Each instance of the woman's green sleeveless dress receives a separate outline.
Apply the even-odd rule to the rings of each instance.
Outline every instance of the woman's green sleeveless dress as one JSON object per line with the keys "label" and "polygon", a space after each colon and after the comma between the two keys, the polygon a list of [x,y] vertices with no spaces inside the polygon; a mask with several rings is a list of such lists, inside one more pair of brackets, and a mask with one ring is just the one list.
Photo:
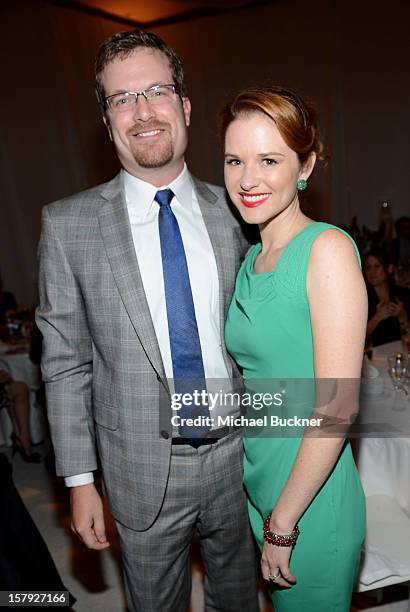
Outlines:
{"label": "woman's green sleeveless dress", "polygon": [[[263,390],[279,381],[279,386],[292,387],[292,379],[303,379],[313,386],[314,366],[312,331],[306,288],[306,275],[311,248],[315,239],[321,232],[334,227],[325,223],[316,222],[307,226],[288,243],[273,272],[255,274],[254,262],[261,249],[261,244],[255,245],[249,252],[238,274],[235,291],[228,314],[225,330],[226,347],[242,369],[246,386],[252,390],[257,380],[262,381]],[[359,563],[361,546],[365,532],[365,504],[363,491],[352,455],[350,444],[346,443],[332,472],[299,521],[300,535],[291,557],[290,568],[297,581],[296,585],[284,591],[273,586],[272,593],[275,612],[347,612],[350,608],[350,602]],[[244,437],[244,483],[247,491],[249,515],[254,535],[261,549],[263,542],[263,520],[273,509],[290,473],[301,441],[301,434],[292,437],[288,429],[266,435],[266,428],[259,430],[249,427]],[[306,397],[312,400],[308,384]],[[274,414],[275,406],[269,411]]]}

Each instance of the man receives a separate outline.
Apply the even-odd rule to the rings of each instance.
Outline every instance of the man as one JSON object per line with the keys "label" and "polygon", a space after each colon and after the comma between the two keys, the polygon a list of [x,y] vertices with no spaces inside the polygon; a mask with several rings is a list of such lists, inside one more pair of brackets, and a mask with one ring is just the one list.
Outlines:
{"label": "man", "polygon": [[[71,488],[72,528],[90,549],[107,548],[101,499],[92,481],[99,453],[106,496],[119,533],[129,604],[137,612],[187,610],[190,593],[189,553],[193,528],[197,529],[206,570],[205,591],[207,610],[257,610],[253,550],[249,531],[242,480],[240,432],[225,427],[216,432],[171,424],[170,380],[193,379],[200,387],[202,379],[224,379],[237,375],[223,345],[223,324],[240,261],[246,246],[239,227],[227,208],[221,189],[204,184],[190,175],[184,163],[191,108],[185,87],[181,62],[173,50],[153,34],[138,31],[118,33],[103,43],[96,58],[97,95],[103,110],[103,118],[123,169],[111,182],[44,208],[40,252],[40,304],[36,318],[44,336],[43,376],[46,382],[50,425],[55,447],[57,471]],[[207,404],[201,408],[203,416],[209,411]]]}

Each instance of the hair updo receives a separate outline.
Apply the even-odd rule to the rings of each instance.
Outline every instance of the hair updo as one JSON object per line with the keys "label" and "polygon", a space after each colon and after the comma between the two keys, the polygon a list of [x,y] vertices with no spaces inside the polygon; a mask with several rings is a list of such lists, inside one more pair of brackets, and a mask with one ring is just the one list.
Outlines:
{"label": "hair updo", "polygon": [[253,113],[263,113],[274,121],[284,141],[291,149],[297,153],[300,162],[304,163],[308,158],[311,152],[315,152],[318,159],[323,159],[323,146],[318,136],[316,121],[316,111],[312,105],[293,92],[279,86],[271,86],[260,88],[250,88],[242,91],[235,96],[233,100],[222,109],[218,116],[218,125],[221,139],[224,140],[229,125],[237,118]]}

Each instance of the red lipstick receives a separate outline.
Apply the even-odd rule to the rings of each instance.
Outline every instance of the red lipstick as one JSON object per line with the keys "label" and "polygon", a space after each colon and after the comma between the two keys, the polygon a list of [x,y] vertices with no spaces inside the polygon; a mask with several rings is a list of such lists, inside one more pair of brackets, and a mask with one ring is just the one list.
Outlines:
{"label": "red lipstick", "polygon": [[265,192],[261,193],[254,193],[240,192],[239,194],[241,201],[243,205],[250,208],[254,208],[259,206],[265,202],[269,198],[270,194]]}

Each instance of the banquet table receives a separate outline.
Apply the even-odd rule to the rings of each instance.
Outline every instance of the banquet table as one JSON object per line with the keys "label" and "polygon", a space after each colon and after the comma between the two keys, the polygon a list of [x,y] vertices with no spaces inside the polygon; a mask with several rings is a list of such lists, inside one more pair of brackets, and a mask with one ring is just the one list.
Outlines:
{"label": "banquet table", "polygon": [[401,352],[401,342],[394,342],[376,348],[373,352],[372,365],[376,367],[383,382],[382,391],[374,396],[369,395],[362,398],[360,412],[361,422],[365,424],[362,435],[352,441],[358,468],[366,497],[368,520],[368,529],[358,586],[358,590],[368,590],[410,580],[410,396],[401,391],[395,391],[387,370],[387,357]]}
{"label": "banquet table", "polygon": [[[31,362],[28,351],[28,346],[16,346],[0,342],[0,368],[8,372],[13,379],[25,382],[29,388],[30,394],[30,430],[33,443],[37,443],[41,441],[43,437],[42,416],[41,411],[35,399],[35,393],[41,384],[40,368]],[[10,435],[12,431],[12,425],[6,409],[0,410],[0,445],[11,445]]]}
{"label": "banquet table", "polygon": [[402,343],[394,342],[375,348],[372,363],[380,372],[384,386],[383,394],[366,399],[361,404],[361,418],[365,423],[375,422],[379,423],[379,431],[364,432],[355,445],[357,463],[366,495],[383,494],[394,498],[405,513],[410,517],[410,395],[406,396],[403,392],[395,392],[387,372],[387,357],[400,351]]}

